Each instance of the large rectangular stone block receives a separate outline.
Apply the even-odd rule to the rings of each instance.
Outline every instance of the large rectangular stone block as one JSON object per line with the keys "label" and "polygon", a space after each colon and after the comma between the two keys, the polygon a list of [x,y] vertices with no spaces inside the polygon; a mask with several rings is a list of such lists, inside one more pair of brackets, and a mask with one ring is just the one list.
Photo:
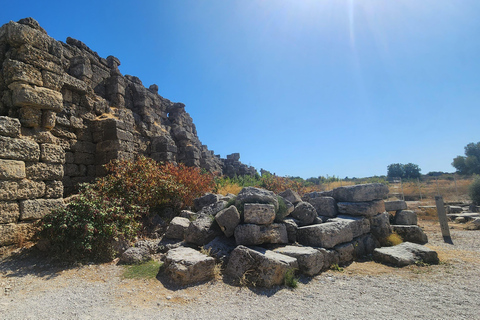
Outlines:
{"label": "large rectangular stone block", "polygon": [[355,216],[361,216],[372,217],[380,213],[385,212],[385,206],[383,200],[376,200],[378,201],[360,202],[337,202],[339,213],[344,214]]}
{"label": "large rectangular stone block", "polygon": [[38,144],[31,140],[22,139],[0,136],[0,158],[5,159],[19,160],[28,161],[38,161],[40,156],[40,148]]}
{"label": "large rectangular stone block", "polygon": [[11,21],[6,25],[6,39],[9,44],[15,47],[20,46],[24,44],[30,44],[43,51],[47,51],[48,53],[49,44],[52,40],[48,35],[26,25]]}
{"label": "large rectangular stone block", "polygon": [[401,200],[397,200],[393,201],[385,201],[385,210],[388,211],[394,211],[403,210],[407,210],[407,205],[405,201]]}
{"label": "large rectangular stone block", "polygon": [[33,236],[34,230],[34,226],[30,223],[11,223],[7,224],[0,224],[0,247],[20,243],[25,240],[29,240]]}
{"label": "large rectangular stone block", "polygon": [[30,199],[42,197],[45,193],[45,183],[41,181],[35,181],[25,179],[17,181],[0,181],[0,200],[9,200]]}
{"label": "large rectangular stone block", "polygon": [[52,210],[64,207],[65,205],[63,199],[38,199],[34,200],[26,200],[20,201],[20,220],[35,220],[43,218],[45,215],[49,214]]}
{"label": "large rectangular stone block", "polygon": [[362,202],[376,200],[381,200],[387,195],[389,191],[387,186],[383,184],[377,183],[372,184],[354,185],[352,186],[340,187],[333,190],[333,197],[339,202]]}
{"label": "large rectangular stone block", "polygon": [[249,203],[245,203],[244,208],[244,222],[247,224],[253,224],[266,225],[270,224],[274,221],[275,217],[275,208],[273,204],[263,204]]}
{"label": "large rectangular stone block", "polygon": [[5,136],[16,138],[20,136],[21,125],[19,120],[15,118],[12,118],[4,116],[0,116],[0,135]]}
{"label": "large rectangular stone block", "polygon": [[41,70],[47,70],[59,74],[63,74],[64,72],[62,65],[62,63],[60,59],[50,54],[46,51],[40,50],[28,44],[25,44],[13,51],[11,58],[17,60],[30,64],[36,67]]}
{"label": "large rectangular stone block", "polygon": [[341,243],[352,241],[354,237],[352,228],[347,224],[339,222],[326,222],[326,223],[301,227],[297,229],[297,240],[300,244],[308,246],[328,248],[332,248]]}
{"label": "large rectangular stone block", "polygon": [[65,164],[65,153],[64,149],[60,146],[52,144],[43,144],[39,146],[41,150],[40,156],[40,160],[44,162],[51,163]]}
{"label": "large rectangular stone block", "polygon": [[25,164],[23,161],[9,160],[0,160],[0,179],[5,180],[9,180],[22,179],[26,177],[25,168]]}
{"label": "large rectangular stone block", "polygon": [[53,199],[62,198],[64,189],[62,181],[46,181],[45,184],[45,198],[51,198]]}
{"label": "large rectangular stone block", "polygon": [[11,84],[8,86],[12,91],[12,101],[15,106],[20,107],[25,106],[36,107],[38,108],[52,110],[56,112],[60,112],[63,108],[63,98],[60,92],[45,88],[41,87],[33,87],[29,85],[17,82]]}
{"label": "large rectangular stone block", "polygon": [[336,217],[338,213],[337,209],[337,205],[335,199],[331,197],[307,197],[306,196],[305,201],[310,203],[311,204],[312,204],[316,211],[319,216],[332,217]]}
{"label": "large rectangular stone block", "polygon": [[13,82],[20,82],[27,83],[40,86],[43,86],[42,73],[34,67],[28,64],[24,63],[20,61],[7,59],[3,64],[3,76],[6,83],[8,85]]}
{"label": "large rectangular stone block", "polygon": [[267,243],[288,244],[288,236],[285,224],[274,223],[269,225],[244,224],[238,225],[235,229],[234,234],[237,245],[258,245]]}
{"label": "large rectangular stone block", "polygon": [[34,180],[60,180],[63,178],[64,172],[63,166],[60,164],[54,164],[38,162],[33,163],[26,163],[26,170],[27,178]]}
{"label": "large rectangular stone block", "polygon": [[15,201],[10,201],[6,202],[4,201],[0,201],[0,224],[11,223],[17,222],[19,218],[20,214],[19,204]]}

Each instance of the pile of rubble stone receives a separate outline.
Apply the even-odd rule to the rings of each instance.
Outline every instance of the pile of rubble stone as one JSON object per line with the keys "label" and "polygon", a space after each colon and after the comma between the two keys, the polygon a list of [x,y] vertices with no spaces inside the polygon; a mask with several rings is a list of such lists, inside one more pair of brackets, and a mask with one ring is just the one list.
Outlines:
{"label": "pile of rubble stone", "polygon": [[[397,265],[406,265],[421,260],[431,263],[439,262],[435,252],[413,242],[422,244],[427,242],[426,236],[416,224],[415,212],[406,210],[405,202],[383,202],[389,190],[384,184],[366,184],[338,188],[327,192],[313,192],[301,197],[291,189],[278,194],[262,189],[251,187],[244,188],[237,196],[209,194],[195,200],[195,211],[184,211],[169,224],[164,237],[159,243],[140,242],[125,252],[122,259],[128,262],[141,251],[146,257],[151,252],[161,251],[165,253],[163,270],[170,279],[179,284],[188,284],[200,281],[206,281],[213,278],[216,260],[223,263],[225,276],[234,279],[243,279],[260,286],[282,285],[287,271],[293,269],[308,276],[313,276],[335,265],[346,265],[357,259],[373,254],[375,260]],[[407,242],[395,252],[377,250],[393,230],[402,235]],[[392,226],[389,211],[394,212]]]}

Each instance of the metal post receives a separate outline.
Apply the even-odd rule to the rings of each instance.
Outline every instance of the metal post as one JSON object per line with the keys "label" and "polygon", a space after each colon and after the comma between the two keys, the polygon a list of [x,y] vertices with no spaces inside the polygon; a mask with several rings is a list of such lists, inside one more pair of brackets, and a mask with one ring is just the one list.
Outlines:
{"label": "metal post", "polygon": [[443,197],[440,195],[436,196],[435,197],[436,204],[437,210],[437,214],[439,219],[442,235],[445,243],[453,244],[453,242],[450,235],[448,223],[444,205]]}

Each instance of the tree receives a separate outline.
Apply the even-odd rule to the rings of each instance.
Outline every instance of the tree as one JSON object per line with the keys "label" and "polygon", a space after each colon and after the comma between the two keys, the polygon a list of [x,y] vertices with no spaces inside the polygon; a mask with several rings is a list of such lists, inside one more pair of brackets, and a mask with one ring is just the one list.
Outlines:
{"label": "tree", "polygon": [[409,179],[418,178],[421,176],[420,172],[421,170],[418,165],[411,163],[405,164],[395,163],[387,166],[387,176],[391,178],[398,177],[402,178],[403,179]]}
{"label": "tree", "polygon": [[421,176],[420,172],[421,170],[418,165],[411,163],[407,163],[409,164],[404,165],[404,171],[405,175],[404,178],[409,179],[419,178]]}
{"label": "tree", "polygon": [[452,166],[456,168],[457,172],[461,174],[480,174],[480,142],[475,143],[470,143],[465,146],[465,156],[458,156],[453,159]]}

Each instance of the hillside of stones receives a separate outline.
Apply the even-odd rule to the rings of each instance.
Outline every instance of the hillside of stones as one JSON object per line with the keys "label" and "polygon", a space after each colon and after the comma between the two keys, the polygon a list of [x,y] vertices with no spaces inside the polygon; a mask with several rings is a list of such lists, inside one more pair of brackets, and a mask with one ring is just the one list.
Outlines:
{"label": "hillside of stones", "polygon": [[[428,240],[422,229],[418,226],[416,212],[407,210],[405,201],[384,201],[389,189],[383,184],[367,184],[337,188],[328,192],[312,192],[300,197],[295,191],[287,190],[277,195],[270,191],[252,187],[244,188],[237,196],[209,194],[195,200],[194,211],[183,211],[171,221],[162,239],[139,241],[120,255],[123,263],[137,263],[151,259],[153,255],[161,253],[164,262],[163,273],[172,282],[182,285],[192,284],[212,279],[215,274],[215,264],[222,264],[224,276],[236,282],[268,287],[283,284],[290,269],[307,276],[313,276],[332,267],[347,265],[356,259],[371,257],[379,262],[401,267],[419,262],[434,264],[439,262],[436,252],[423,246]],[[382,247],[393,232],[399,233],[405,242],[392,247]]]}
{"label": "hillside of stones", "polygon": [[29,17],[15,22],[11,21],[0,27],[0,246],[18,243],[20,238],[27,238],[31,222],[40,219],[53,208],[63,205],[62,198],[75,192],[79,183],[90,182],[105,173],[103,165],[114,159],[133,159],[138,155],[144,155],[159,161],[181,163],[230,176],[256,174],[255,168],[240,163],[238,152],[221,159],[200,142],[193,120],[185,110],[185,104],[169,101],[158,94],[159,88],[155,84],[145,87],[137,76],[123,75],[119,72],[120,60],[113,56],[101,57],[81,41],[67,37],[66,43],[51,38],[38,22]]}

